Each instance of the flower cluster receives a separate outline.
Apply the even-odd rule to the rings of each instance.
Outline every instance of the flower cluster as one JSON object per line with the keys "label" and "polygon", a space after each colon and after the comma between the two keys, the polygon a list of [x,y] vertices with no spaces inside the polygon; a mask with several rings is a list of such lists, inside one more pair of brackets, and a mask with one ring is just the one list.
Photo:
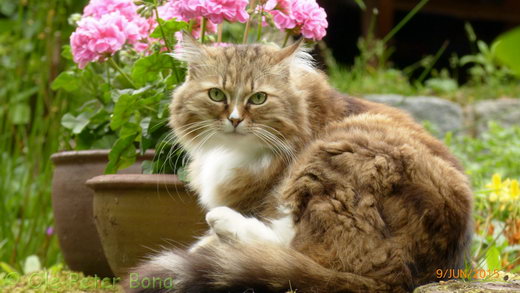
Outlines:
{"label": "flower cluster", "polygon": [[[168,20],[175,18],[175,19],[184,21],[188,22],[193,20],[192,34],[196,39],[200,38],[202,29],[202,16],[194,14],[186,9],[182,4],[186,5],[185,2],[191,2],[189,1],[168,1],[162,6],[158,8],[159,16],[161,19]],[[217,29],[217,25],[211,21],[207,21],[206,24],[206,29],[208,33],[215,33]],[[200,2],[199,0],[195,2]]]}
{"label": "flower cluster", "polygon": [[90,62],[103,61],[107,58],[123,48],[124,44],[132,44],[137,51],[142,51],[148,46],[141,41],[146,39],[150,33],[151,23],[137,14],[137,6],[130,0],[91,0],[89,4],[85,7],[82,19],[78,23],[78,27],[75,32],[71,35],[71,50],[75,61],[82,69]]}
{"label": "flower cluster", "polygon": [[324,9],[319,6],[315,0],[268,0],[263,8],[273,15],[273,19],[275,26],[279,29],[297,29],[306,38],[317,40],[321,40],[325,36],[328,25]]}
{"label": "flower cluster", "polygon": [[491,191],[490,195],[489,200],[493,202],[499,201],[500,202],[510,202],[515,201],[520,199],[520,188],[518,180],[514,179],[507,179],[503,181],[499,174],[493,174],[491,182],[485,186]]}
{"label": "flower cluster", "polygon": [[[272,19],[275,27],[290,34],[301,34],[307,39],[320,40],[325,36],[328,25],[324,9],[319,6],[315,0],[260,0],[258,6],[251,10],[254,15],[249,16],[247,8],[249,4],[249,0],[168,0],[161,6],[157,8],[158,17],[164,20],[174,19],[189,22],[192,35],[196,38],[201,38],[203,33],[213,34],[217,32],[217,26],[225,21],[245,23],[252,20],[256,14],[261,13],[262,25],[267,25],[266,18]],[[82,69],[90,62],[104,61],[126,46],[138,52],[148,52],[151,44],[157,42],[165,46],[164,40],[158,40],[150,38],[150,34],[158,25],[155,15],[147,19],[139,15],[137,5],[131,0],[90,0],[89,4],[84,8],[82,19],[78,22],[77,30],[71,35],[71,48],[74,60]],[[176,34],[177,38],[182,34]]]}
{"label": "flower cluster", "polygon": [[184,19],[191,19],[199,17],[204,17],[216,24],[222,23],[224,19],[231,22],[240,22],[244,23],[248,20],[249,16],[246,10],[248,4],[248,0],[188,0],[184,1],[174,1],[172,5],[173,5]]}

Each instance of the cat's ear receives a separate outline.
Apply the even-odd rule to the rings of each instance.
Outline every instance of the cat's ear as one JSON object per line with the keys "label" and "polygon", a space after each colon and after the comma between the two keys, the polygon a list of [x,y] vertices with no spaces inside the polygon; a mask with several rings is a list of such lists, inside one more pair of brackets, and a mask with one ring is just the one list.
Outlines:
{"label": "cat's ear", "polygon": [[289,46],[286,47],[279,50],[275,58],[275,63],[287,62],[294,66],[304,67],[310,70],[314,69],[314,60],[310,54],[308,53],[309,49],[305,47],[303,38],[300,38],[299,40]]}
{"label": "cat's ear", "polygon": [[189,63],[195,63],[200,62],[202,58],[206,55],[204,46],[197,41],[190,33],[183,30],[181,39],[179,41],[178,47],[172,55],[175,59]]}
{"label": "cat's ear", "polygon": [[278,53],[277,60],[279,62],[290,57],[294,55],[295,53],[303,48],[303,38],[301,38],[294,43],[286,47],[281,49]]}

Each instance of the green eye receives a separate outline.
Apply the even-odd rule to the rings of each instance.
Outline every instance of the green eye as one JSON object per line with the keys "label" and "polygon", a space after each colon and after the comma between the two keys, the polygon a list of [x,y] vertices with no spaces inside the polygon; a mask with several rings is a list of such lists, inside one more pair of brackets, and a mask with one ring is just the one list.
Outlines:
{"label": "green eye", "polygon": [[212,100],[216,102],[222,102],[226,101],[226,97],[225,93],[221,90],[217,88],[211,88],[210,90],[209,88],[208,94],[211,100]]}
{"label": "green eye", "polygon": [[256,92],[258,93],[254,93],[249,99],[249,103],[256,105],[258,105],[263,104],[266,100],[267,98],[267,94],[264,92]]}

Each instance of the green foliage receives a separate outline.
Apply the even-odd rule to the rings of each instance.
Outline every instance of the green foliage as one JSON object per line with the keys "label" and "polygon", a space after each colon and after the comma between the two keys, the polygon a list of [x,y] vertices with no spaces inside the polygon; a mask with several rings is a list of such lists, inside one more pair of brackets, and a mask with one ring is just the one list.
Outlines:
{"label": "green foliage", "polygon": [[[406,95],[437,95],[464,104],[468,104],[476,100],[506,97],[520,97],[520,80],[512,74],[519,55],[517,52],[520,45],[516,44],[519,33],[515,30],[499,38],[491,48],[484,42],[478,39],[470,24],[465,24],[472,53],[461,57],[454,55],[450,57],[450,67],[437,70],[433,67],[449,45],[447,42],[440,47],[434,56],[427,56],[415,63],[401,70],[394,68],[389,61],[393,48],[387,46],[385,41],[374,39],[370,34],[366,37],[359,40],[358,45],[360,53],[355,59],[353,66],[349,68],[338,66],[333,62],[328,62],[331,81],[333,85],[341,91],[356,95],[387,93]],[[467,72],[469,79],[467,83],[461,84],[457,83],[458,75],[463,71]],[[420,73],[418,78],[412,79],[415,73]]]}
{"label": "green foliage", "polygon": [[50,82],[63,68],[64,64],[58,58],[60,45],[68,41],[63,38],[72,32],[66,21],[70,14],[81,9],[85,1],[60,0],[40,1],[18,1],[0,0],[0,161],[2,165],[0,172],[0,274],[31,269],[38,266],[47,267],[63,261],[61,256],[55,235],[46,231],[53,226],[51,199],[52,164],[49,159],[50,155],[58,150],[61,136],[60,119],[71,102],[63,94],[56,94],[50,86]]}
{"label": "green foliage", "polygon": [[[495,123],[490,123],[488,131],[478,138],[466,137],[454,137],[447,135],[446,142],[457,156],[461,159],[473,185],[475,193],[474,218],[476,228],[472,252],[473,266],[479,268],[506,270],[516,272],[520,272],[520,239],[517,235],[520,231],[520,192],[513,187],[520,178],[520,127],[505,128]],[[501,177],[508,178],[502,181]]]}
{"label": "green foliage", "polygon": [[468,136],[456,137],[447,136],[446,140],[447,144],[451,146],[453,153],[463,161],[465,169],[472,180],[473,186],[477,188],[481,187],[494,173],[498,173],[505,177],[516,178],[520,178],[520,138],[520,127],[505,128],[495,123],[489,123],[489,130],[477,138],[469,137]]}
{"label": "green foliage", "polygon": [[[63,116],[61,123],[74,141],[73,149],[90,149],[108,145],[111,150],[105,173],[114,173],[133,164],[137,154],[153,148],[157,149],[161,140],[169,130],[165,126],[169,116],[168,107],[171,91],[184,80],[185,73],[183,65],[161,50],[161,46],[154,46],[150,55],[144,56],[132,51],[119,53],[115,56],[111,57],[103,64],[90,64],[81,71],[73,65],[57,77],[52,84],[53,89],[68,93],[77,100],[84,101],[71,111]],[[187,23],[173,20],[165,21],[159,19],[159,25],[151,35],[160,38],[166,36],[162,41],[169,45],[174,43],[173,35],[179,30],[187,28]],[[70,49],[65,45],[63,55],[67,56]],[[167,157],[172,160],[177,157]]]}
{"label": "green foliage", "polygon": [[520,27],[517,28],[498,37],[492,46],[493,55],[500,61],[511,69],[516,75],[520,77],[520,53],[519,55],[520,48]]}

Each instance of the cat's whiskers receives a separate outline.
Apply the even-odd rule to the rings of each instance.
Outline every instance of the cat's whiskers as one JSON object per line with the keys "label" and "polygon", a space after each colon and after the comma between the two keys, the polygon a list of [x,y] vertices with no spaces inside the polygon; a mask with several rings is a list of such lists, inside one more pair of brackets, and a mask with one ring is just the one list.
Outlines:
{"label": "cat's whiskers", "polygon": [[[296,156],[293,149],[288,143],[286,137],[280,132],[274,128],[266,125],[258,125],[259,128],[262,129],[263,133],[268,136],[272,139],[276,141],[276,143],[280,145],[284,152],[285,153],[289,156],[288,159],[289,162],[296,157]],[[266,129],[262,128],[265,127],[271,129],[276,132],[279,136],[275,134],[272,133]]]}
{"label": "cat's whiskers", "polygon": [[170,159],[174,156],[176,152],[182,149],[180,142],[181,139],[190,134],[205,127],[210,124],[211,124],[212,120],[206,120],[194,122],[184,125],[176,130],[182,135],[178,136],[173,132],[170,133],[165,140],[166,140],[162,147],[159,151],[161,152],[166,146],[171,144],[176,146],[169,150],[165,160],[159,169],[159,173],[162,173],[166,168],[166,164],[169,163],[171,168],[174,170],[178,160],[178,158],[173,166]]}
{"label": "cat's whiskers", "polygon": [[[179,154],[176,158],[172,166],[172,162],[171,158],[174,156],[177,151],[181,150],[185,151],[180,143],[181,138],[183,140],[188,136],[193,133],[197,131],[202,130],[201,132],[194,137],[190,139],[186,142],[188,144],[195,140],[200,136],[207,132],[212,130],[210,126],[211,126],[214,120],[206,120],[192,123],[188,126],[184,126],[177,131],[182,134],[179,136],[174,136],[173,139],[176,143],[177,147],[171,149],[165,161],[170,163],[170,167],[174,170],[177,165],[181,156]],[[183,161],[188,158],[189,153],[187,151],[185,156],[183,156]],[[175,184],[175,193],[179,195],[178,190]]]}
{"label": "cat's whiskers", "polygon": [[[212,122],[212,120],[204,120],[206,121],[201,121],[198,123],[191,126],[193,127],[187,127],[183,130],[177,131],[181,134],[180,135],[175,137],[175,142],[178,147],[175,148],[174,152],[179,151],[177,150],[183,149],[182,145],[181,140],[186,140],[187,137],[191,134],[197,131],[203,130],[205,128],[210,126]],[[175,163],[174,162],[174,166],[177,166],[178,160],[180,156],[178,156]],[[185,144],[189,144],[189,142],[197,137],[198,135],[193,138],[187,141]]]}
{"label": "cat's whiskers", "polygon": [[268,128],[265,130],[269,130],[269,129],[275,132],[276,133],[271,133],[268,131],[266,131],[270,134],[274,135],[276,138],[281,137],[281,143],[286,147],[288,152],[289,152],[293,159],[296,157],[294,150],[294,148],[293,148],[289,145],[288,140],[283,133],[282,133],[276,129],[270,126],[262,124],[261,124],[257,126],[263,128],[261,127]]}
{"label": "cat's whiskers", "polygon": [[275,156],[280,156],[285,163],[285,161],[284,157],[282,153],[278,148],[277,146],[273,145],[273,143],[269,141],[261,134],[253,131],[252,133],[262,141],[269,147],[270,147],[273,152],[274,152]]}
{"label": "cat's whiskers", "polygon": [[290,159],[286,153],[285,154],[284,148],[280,145],[279,141],[278,141],[268,134],[268,132],[263,129],[259,128],[255,129],[255,134],[261,138],[265,142],[269,145],[273,147],[273,151],[275,151],[276,155],[280,156],[285,163],[289,163]]}
{"label": "cat's whiskers", "polygon": [[289,146],[283,141],[279,138],[273,134],[262,128],[254,125],[251,129],[252,129],[254,134],[256,135],[269,145],[273,147],[273,151],[275,151],[277,155],[279,155],[285,163],[289,164],[294,156],[293,155]]}

